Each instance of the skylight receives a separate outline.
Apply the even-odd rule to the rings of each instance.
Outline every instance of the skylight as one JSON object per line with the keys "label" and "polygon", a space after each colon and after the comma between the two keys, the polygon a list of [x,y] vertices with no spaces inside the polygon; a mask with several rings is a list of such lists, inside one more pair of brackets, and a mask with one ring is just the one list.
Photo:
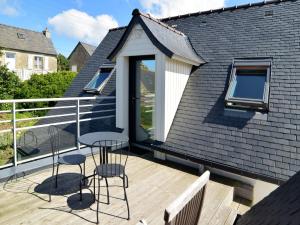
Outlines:
{"label": "skylight", "polygon": [[265,110],[268,108],[269,86],[271,64],[271,60],[234,60],[232,70],[229,86],[225,100],[226,106],[231,107],[250,108],[260,110]]}
{"label": "skylight", "polygon": [[101,67],[96,73],[95,75],[90,82],[86,85],[84,89],[86,92],[97,93],[101,92],[103,88],[107,82],[114,71],[116,69],[113,67]]}
{"label": "skylight", "polygon": [[17,33],[18,38],[21,39],[25,39],[25,34],[23,33]]}

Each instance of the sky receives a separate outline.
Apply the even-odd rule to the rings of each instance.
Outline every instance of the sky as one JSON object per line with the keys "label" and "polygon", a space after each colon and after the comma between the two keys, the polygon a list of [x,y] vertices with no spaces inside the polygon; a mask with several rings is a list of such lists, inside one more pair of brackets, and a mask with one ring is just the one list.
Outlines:
{"label": "sky", "polygon": [[24,28],[37,31],[43,31],[46,27],[50,30],[53,43],[58,53],[68,56],[79,41],[91,44],[97,46],[105,36],[110,28],[127,25],[131,18],[132,9],[139,8],[141,12],[149,13],[154,17],[159,18],[194,12],[202,11],[253,2],[261,1],[263,0],[0,0],[0,23]]}

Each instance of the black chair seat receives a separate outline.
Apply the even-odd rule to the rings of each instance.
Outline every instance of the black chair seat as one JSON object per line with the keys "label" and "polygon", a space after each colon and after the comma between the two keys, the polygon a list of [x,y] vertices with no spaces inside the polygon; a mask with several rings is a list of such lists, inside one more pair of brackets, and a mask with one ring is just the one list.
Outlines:
{"label": "black chair seat", "polygon": [[96,167],[96,173],[98,176],[105,177],[114,177],[124,175],[125,167],[119,164],[103,164],[101,165]]}
{"label": "black chair seat", "polygon": [[58,159],[58,163],[60,164],[73,165],[78,165],[84,163],[86,160],[86,156],[81,154],[73,154],[71,155],[63,156]]}

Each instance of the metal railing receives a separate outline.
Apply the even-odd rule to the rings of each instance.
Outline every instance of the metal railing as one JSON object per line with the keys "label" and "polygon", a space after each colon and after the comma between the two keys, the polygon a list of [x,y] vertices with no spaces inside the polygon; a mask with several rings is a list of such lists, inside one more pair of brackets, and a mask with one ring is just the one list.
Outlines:
{"label": "metal railing", "polygon": [[[10,109],[1,110],[0,115],[7,114],[11,114],[11,119],[7,119],[1,120],[1,116],[0,119],[0,135],[5,133],[12,132],[12,140],[13,158],[12,163],[8,163],[4,165],[0,165],[0,169],[1,169],[13,166],[17,167],[21,163],[27,162],[51,155],[50,153],[36,156],[29,159],[18,160],[17,145],[17,138],[18,140],[17,132],[22,132],[39,128],[43,128],[55,125],[59,125],[76,124],[76,147],[64,149],[60,152],[64,152],[74,150],[79,150],[81,146],[78,140],[80,133],[80,123],[82,122],[106,119],[115,117],[115,97],[101,96],[95,97],[81,97],[59,98],[31,99],[4,100],[0,100],[0,106],[4,104]],[[33,116],[26,118],[17,118],[17,113],[40,112],[45,111],[44,115],[40,116]],[[24,103],[30,104],[39,103],[45,103],[49,102],[56,103],[51,106],[46,105],[45,107],[23,107]],[[27,122],[29,121],[37,121],[34,125],[17,126],[19,122]],[[11,128],[1,129],[1,124],[10,124]],[[49,113],[54,111],[58,111],[58,114]],[[59,118],[61,121],[54,120]],[[97,116],[104,113],[105,115]]]}

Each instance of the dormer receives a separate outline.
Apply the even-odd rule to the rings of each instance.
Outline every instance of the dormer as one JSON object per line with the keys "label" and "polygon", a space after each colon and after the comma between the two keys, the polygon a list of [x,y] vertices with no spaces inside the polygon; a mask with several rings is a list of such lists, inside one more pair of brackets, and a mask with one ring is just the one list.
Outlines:
{"label": "dormer", "polygon": [[138,142],[149,141],[159,141],[164,142],[167,137],[189,77],[192,71],[193,67],[197,67],[205,62],[195,51],[187,36],[183,33],[164,23],[150,16],[140,13],[136,8],[132,14],[133,16],[130,22],[118,43],[107,58],[116,63],[116,123],[117,127],[122,128],[129,133],[131,139]]}

